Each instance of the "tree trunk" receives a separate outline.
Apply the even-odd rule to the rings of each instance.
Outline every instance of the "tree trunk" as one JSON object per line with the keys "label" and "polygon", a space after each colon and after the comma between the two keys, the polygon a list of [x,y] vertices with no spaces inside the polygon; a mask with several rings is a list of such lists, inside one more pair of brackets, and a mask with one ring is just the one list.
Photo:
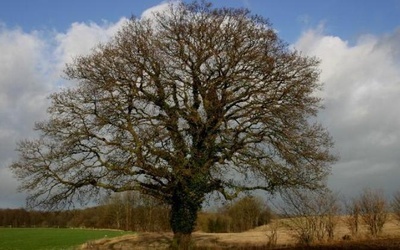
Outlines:
{"label": "tree trunk", "polygon": [[176,189],[173,195],[171,210],[170,223],[174,236],[172,247],[173,249],[177,249],[184,250],[189,249],[191,241],[191,234],[194,230],[198,211],[201,207],[201,202],[197,199],[193,199],[190,195],[186,193],[182,190]]}
{"label": "tree trunk", "polygon": [[186,250],[190,249],[191,243],[191,232],[190,234],[178,233],[174,233],[173,242],[171,248],[171,249],[178,250]]}

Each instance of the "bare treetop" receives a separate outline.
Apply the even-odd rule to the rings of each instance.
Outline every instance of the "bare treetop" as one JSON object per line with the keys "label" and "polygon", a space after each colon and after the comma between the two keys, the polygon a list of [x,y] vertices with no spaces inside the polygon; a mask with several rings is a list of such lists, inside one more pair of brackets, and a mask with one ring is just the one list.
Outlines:
{"label": "bare treetop", "polygon": [[[297,187],[312,189],[322,186],[334,157],[329,153],[332,143],[328,133],[319,124],[310,122],[320,107],[320,100],[314,93],[319,87],[317,61],[290,49],[280,39],[267,21],[242,9],[214,9],[207,3],[195,4],[171,4],[169,11],[157,14],[151,19],[130,19],[110,42],[99,46],[90,55],[77,58],[65,71],[69,79],[79,81],[79,86],[52,94],[48,120],[35,125],[41,136],[39,140],[25,141],[19,144],[20,158],[11,167],[22,183],[22,189],[30,192],[30,205],[56,206],[77,198],[86,201],[102,189],[114,191],[138,190],[163,200],[172,206],[172,224],[181,220],[192,221],[206,194],[216,191],[230,199],[242,191],[258,189],[274,192],[282,188]],[[180,224],[180,232],[191,232],[194,222],[186,227]]]}

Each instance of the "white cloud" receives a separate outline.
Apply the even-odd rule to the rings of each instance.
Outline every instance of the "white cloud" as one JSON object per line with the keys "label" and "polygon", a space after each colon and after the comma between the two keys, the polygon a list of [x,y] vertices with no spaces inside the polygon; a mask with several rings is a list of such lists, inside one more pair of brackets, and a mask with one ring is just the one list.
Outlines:
{"label": "white cloud", "polygon": [[36,33],[28,34],[24,33],[18,29],[14,30],[8,30],[4,27],[0,27],[0,55],[0,108],[4,112],[19,105],[21,100],[25,97],[21,94],[29,94],[33,92],[42,92],[42,85],[37,83],[39,79],[38,75],[35,73],[42,71],[47,66],[39,60],[41,51],[43,50],[44,44]]}
{"label": "white cloud", "polygon": [[46,95],[50,93],[51,87],[43,76],[49,65],[42,58],[42,54],[46,46],[44,41],[42,41],[38,33],[25,33],[19,29],[8,29],[4,26],[0,26],[0,31],[0,137],[0,208],[6,202],[18,196],[14,191],[11,195],[9,190],[15,190],[17,186],[16,180],[12,178],[10,173],[6,166],[11,163],[12,159],[15,155],[16,141],[31,134],[34,121],[43,118],[47,104]]}
{"label": "white cloud", "polygon": [[105,22],[101,25],[92,22],[88,24],[84,23],[73,23],[69,29],[66,33],[58,33],[55,37],[57,43],[57,47],[55,51],[55,56],[58,62],[58,68],[63,69],[66,63],[71,63],[73,59],[77,56],[86,55],[90,53],[94,47],[100,44],[105,42],[117,32],[120,28],[127,20],[126,18],[122,18],[116,23],[111,23]]}
{"label": "white cloud", "polygon": [[400,187],[398,180],[393,176],[400,176],[400,115],[398,111],[400,104],[400,46],[398,42],[400,38],[400,29],[383,37],[377,37],[370,35],[360,37],[356,44],[352,45],[338,37],[323,34],[323,29],[320,27],[314,30],[309,30],[302,35],[295,45],[297,49],[309,55],[316,56],[321,59],[321,80],[324,84],[324,90],[320,93],[323,98],[326,109],[321,112],[320,117],[325,126],[329,129],[336,142],[335,146],[340,155],[341,159],[333,168],[333,174],[330,178],[330,183],[333,188],[346,192],[356,193],[365,186],[384,188],[389,194]]}
{"label": "white cloud", "polygon": [[34,122],[46,119],[46,110],[49,104],[48,95],[59,89],[61,83],[66,84],[61,77],[65,63],[70,63],[75,56],[88,54],[94,46],[106,41],[115,34],[122,24],[127,20],[122,17],[118,23],[104,23],[100,25],[93,23],[74,23],[66,33],[43,34],[39,32],[25,33],[20,28],[11,29],[0,25],[0,152],[0,207],[19,207],[24,205],[24,196],[16,192],[18,184],[7,167],[16,156],[15,150],[17,141],[34,136],[33,126]]}
{"label": "white cloud", "polygon": [[171,3],[174,4],[176,4],[180,2],[181,1],[173,1],[171,2],[165,1],[160,4],[150,8],[144,11],[141,16],[141,19],[152,19],[156,15],[159,13],[163,13],[167,11],[168,10]]}
{"label": "white cloud", "polygon": [[[320,119],[332,134],[336,143],[335,149],[339,152],[341,159],[333,168],[333,174],[330,178],[330,185],[337,190],[356,193],[364,186],[381,187],[390,192],[399,188],[398,179],[400,175],[400,116],[397,108],[400,104],[400,30],[382,37],[368,36],[361,37],[356,44],[352,45],[338,37],[325,35],[322,26],[303,34],[294,46],[305,54],[318,56],[321,60],[321,80],[325,83],[323,91],[319,94],[323,97],[326,109],[321,112]],[[94,23],[74,23],[66,33],[43,34],[39,32],[26,33],[19,29],[9,29],[0,24],[0,207],[24,206],[23,195],[16,194],[17,180],[13,179],[7,167],[15,156],[14,149],[17,141],[33,135],[32,127],[34,122],[45,118],[45,111],[48,104],[47,95],[58,89],[61,80],[62,68],[76,56],[88,54],[94,46],[109,39],[127,19],[123,18],[118,22],[98,24]],[[163,11],[168,7],[167,2],[143,12],[142,18],[151,17],[151,13]]]}
{"label": "white cloud", "polygon": [[[26,135],[31,129],[34,118],[39,119],[44,115],[47,102],[46,97],[51,90],[51,85],[45,77],[45,72],[47,72],[50,66],[42,57],[46,44],[37,33],[25,33],[18,29],[10,30],[3,26],[0,29],[0,114],[0,142],[3,146],[7,143],[2,139],[13,137],[13,135]],[[4,155],[4,151],[0,151],[0,156]],[[14,149],[15,144],[11,145]]]}
{"label": "white cloud", "polygon": [[[101,24],[93,23],[73,23],[65,33],[38,31],[27,33],[18,28],[11,29],[0,23],[0,157],[0,207],[20,207],[25,205],[24,195],[17,193],[18,181],[13,178],[8,166],[16,156],[15,147],[19,140],[35,136],[33,129],[34,122],[46,119],[46,110],[49,104],[48,95],[59,89],[61,84],[69,86],[74,83],[65,82],[62,77],[65,64],[71,62],[77,56],[89,54],[94,47],[105,42],[116,33],[128,18],[122,17],[117,23],[110,23],[105,21]],[[168,6],[166,2],[144,12],[142,16],[150,17],[152,12],[164,11]]]}

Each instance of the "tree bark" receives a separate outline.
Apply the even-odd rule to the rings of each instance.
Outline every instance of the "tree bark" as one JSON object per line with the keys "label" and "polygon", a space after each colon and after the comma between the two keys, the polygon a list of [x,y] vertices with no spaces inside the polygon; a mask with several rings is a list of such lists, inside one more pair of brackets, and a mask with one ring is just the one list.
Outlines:
{"label": "tree bark", "polygon": [[171,248],[175,250],[186,250],[190,249],[191,243],[191,232],[190,234],[178,233],[174,233],[173,241],[172,246]]}
{"label": "tree bark", "polygon": [[172,228],[174,235],[172,247],[174,249],[180,249],[184,250],[189,249],[191,242],[191,234],[194,230],[197,218],[197,214],[201,206],[201,200],[195,199],[188,193],[181,189],[177,188],[174,192],[172,199],[171,209],[170,224]]}

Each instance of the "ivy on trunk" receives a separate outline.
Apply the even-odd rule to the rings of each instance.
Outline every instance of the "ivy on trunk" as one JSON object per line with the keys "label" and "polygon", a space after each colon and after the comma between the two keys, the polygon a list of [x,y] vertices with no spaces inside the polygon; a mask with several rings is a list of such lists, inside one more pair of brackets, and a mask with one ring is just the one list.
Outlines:
{"label": "ivy on trunk", "polygon": [[177,185],[177,187],[174,191],[172,195],[171,207],[170,224],[174,234],[174,240],[177,245],[183,247],[183,250],[189,246],[191,238],[191,233],[193,232],[197,218],[197,214],[201,207],[204,194],[196,195],[199,197],[197,198],[191,193],[187,192],[181,185]]}

